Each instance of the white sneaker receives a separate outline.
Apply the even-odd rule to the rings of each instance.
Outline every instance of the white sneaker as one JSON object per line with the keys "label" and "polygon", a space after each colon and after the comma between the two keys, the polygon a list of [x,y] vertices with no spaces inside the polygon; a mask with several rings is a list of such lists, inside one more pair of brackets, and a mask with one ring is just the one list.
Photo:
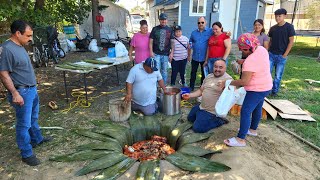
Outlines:
{"label": "white sneaker", "polygon": [[200,97],[197,97],[197,102],[200,102],[201,104],[202,96],[198,96]]}

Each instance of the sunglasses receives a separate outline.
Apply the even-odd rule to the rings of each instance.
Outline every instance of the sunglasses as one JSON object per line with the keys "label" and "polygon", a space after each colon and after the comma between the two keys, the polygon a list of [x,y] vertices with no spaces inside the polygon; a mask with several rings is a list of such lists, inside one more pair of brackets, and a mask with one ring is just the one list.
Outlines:
{"label": "sunglasses", "polygon": [[206,22],[198,22],[198,24],[204,24]]}

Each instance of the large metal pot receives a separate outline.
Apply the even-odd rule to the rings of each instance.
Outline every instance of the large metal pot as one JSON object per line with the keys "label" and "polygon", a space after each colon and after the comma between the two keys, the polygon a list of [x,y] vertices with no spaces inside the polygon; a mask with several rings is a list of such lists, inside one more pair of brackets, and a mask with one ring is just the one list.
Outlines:
{"label": "large metal pot", "polygon": [[179,88],[171,87],[167,87],[167,92],[168,90],[169,94],[164,94],[162,90],[160,93],[160,104],[159,102],[161,112],[165,114],[166,115],[172,115],[179,114],[181,110],[180,111],[181,97],[181,91]]}

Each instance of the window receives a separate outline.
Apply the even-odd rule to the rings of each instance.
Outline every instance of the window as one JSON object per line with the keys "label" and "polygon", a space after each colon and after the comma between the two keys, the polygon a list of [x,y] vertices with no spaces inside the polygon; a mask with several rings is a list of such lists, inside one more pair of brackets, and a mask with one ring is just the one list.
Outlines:
{"label": "window", "polygon": [[189,15],[190,16],[205,16],[206,14],[206,6],[207,0],[190,0]]}

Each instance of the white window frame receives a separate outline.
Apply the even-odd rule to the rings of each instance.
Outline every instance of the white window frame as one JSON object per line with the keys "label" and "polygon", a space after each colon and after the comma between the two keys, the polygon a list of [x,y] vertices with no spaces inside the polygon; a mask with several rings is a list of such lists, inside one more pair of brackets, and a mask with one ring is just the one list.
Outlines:
{"label": "white window frame", "polygon": [[[207,0],[202,0],[204,1],[204,5],[203,8],[204,12],[202,13],[194,13],[192,12],[193,6],[193,0],[189,0],[190,4],[189,2],[189,16],[206,16],[206,10]],[[201,0],[197,0],[199,1]]]}

